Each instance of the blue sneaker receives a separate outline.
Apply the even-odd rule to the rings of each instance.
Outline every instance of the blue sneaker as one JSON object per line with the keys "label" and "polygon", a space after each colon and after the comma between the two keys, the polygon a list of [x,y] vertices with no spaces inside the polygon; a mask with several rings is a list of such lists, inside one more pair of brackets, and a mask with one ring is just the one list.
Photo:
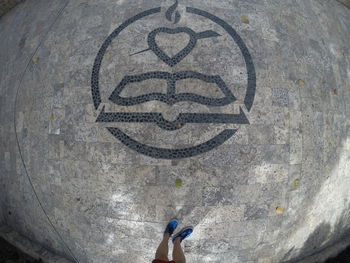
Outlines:
{"label": "blue sneaker", "polygon": [[169,234],[171,236],[174,232],[178,225],[178,220],[176,219],[172,219],[167,225],[166,230],[165,228],[164,234]]}
{"label": "blue sneaker", "polygon": [[179,241],[181,242],[192,234],[193,230],[193,227],[189,226],[185,227],[172,238],[172,242],[174,243],[177,238],[178,238],[182,239]]}

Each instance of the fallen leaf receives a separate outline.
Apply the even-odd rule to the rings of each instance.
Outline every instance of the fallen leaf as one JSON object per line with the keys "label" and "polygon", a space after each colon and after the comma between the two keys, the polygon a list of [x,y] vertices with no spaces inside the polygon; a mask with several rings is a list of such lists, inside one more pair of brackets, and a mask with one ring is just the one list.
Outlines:
{"label": "fallen leaf", "polygon": [[183,181],[180,179],[176,179],[175,185],[177,186],[175,187],[181,187],[183,185]]}
{"label": "fallen leaf", "polygon": [[279,214],[283,214],[285,211],[286,210],[282,207],[278,206],[276,209],[276,213]]}
{"label": "fallen leaf", "polygon": [[250,22],[248,18],[248,17],[243,15],[243,16],[240,17],[240,18],[242,22],[242,23],[249,24]]}
{"label": "fallen leaf", "polygon": [[295,188],[299,187],[300,185],[300,181],[301,180],[298,179],[294,180],[293,184]]}
{"label": "fallen leaf", "polygon": [[300,86],[304,86],[305,85],[305,81],[301,79],[300,78],[297,82],[298,85]]}
{"label": "fallen leaf", "polygon": [[54,114],[52,113],[50,116],[50,120],[54,120],[55,118]]}
{"label": "fallen leaf", "polygon": [[39,61],[39,57],[33,57],[32,60],[34,63],[38,62]]}

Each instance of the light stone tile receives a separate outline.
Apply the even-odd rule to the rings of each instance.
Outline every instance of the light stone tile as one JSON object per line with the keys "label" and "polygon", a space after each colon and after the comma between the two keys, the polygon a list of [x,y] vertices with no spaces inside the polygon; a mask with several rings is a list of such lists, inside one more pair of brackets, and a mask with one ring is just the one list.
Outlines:
{"label": "light stone tile", "polygon": [[288,145],[261,145],[257,147],[258,154],[257,152],[258,157],[254,160],[260,160],[261,163],[265,163],[282,164],[288,163],[288,161],[290,158],[290,146]]}
{"label": "light stone tile", "polygon": [[[87,160],[88,158],[88,154],[86,154],[90,151],[86,148],[88,147],[86,142],[75,141],[73,140],[66,139],[64,140],[63,141],[63,146],[64,158],[71,160]],[[59,148],[61,145],[62,144],[59,144]]]}
{"label": "light stone tile", "polygon": [[242,204],[253,203],[257,201],[263,194],[263,187],[259,183],[254,185],[240,185],[216,187],[204,187],[202,192],[203,204],[206,206],[216,206],[225,205]]}
{"label": "light stone tile", "polygon": [[12,170],[11,169],[11,161],[10,157],[11,159],[10,154],[11,156],[10,152],[4,152],[4,157],[5,169],[8,171]]}
{"label": "light stone tile", "polygon": [[273,261],[274,260],[270,257],[262,257],[264,258],[259,258],[257,262],[260,263],[272,263]]}
{"label": "light stone tile", "polygon": [[76,141],[91,142],[97,142],[97,138],[98,130],[96,126],[91,124],[84,123],[74,124],[74,137]]}
{"label": "light stone tile", "polygon": [[121,220],[142,221],[140,222],[147,221],[155,221],[157,220],[156,215],[156,207],[154,206],[146,206],[143,204],[137,204],[122,202],[118,202],[113,204],[113,206],[110,206],[106,215],[107,217]]}
{"label": "light stone tile", "polygon": [[249,184],[253,184],[257,183],[264,184],[275,182],[286,182],[287,179],[288,181],[288,165],[286,164],[278,164],[262,163],[264,164],[251,166],[249,169],[249,177],[248,182]]}
{"label": "light stone tile", "polygon": [[290,165],[289,168],[289,172],[288,170],[289,176],[289,181],[290,189],[293,190],[297,190],[299,187],[298,183],[295,183],[295,180],[301,180],[301,164],[296,164],[298,165]]}
{"label": "light stone tile", "polygon": [[229,222],[236,221],[240,221],[242,220],[244,215],[245,207],[244,205],[227,205],[229,206],[224,206],[216,208],[211,209],[210,212],[205,216],[211,219],[209,220],[213,220],[217,223]]}
{"label": "light stone tile", "polygon": [[241,125],[238,130],[235,134],[232,139],[232,143],[236,144],[240,144],[245,145],[249,144],[249,139],[247,129],[248,131],[248,126],[246,125]]}
{"label": "light stone tile", "polygon": [[302,123],[302,115],[301,111],[292,111],[290,117],[291,115],[290,124],[291,129],[290,138],[290,163],[292,164],[296,164],[301,163],[302,155],[302,130],[303,132]]}
{"label": "light stone tile", "polygon": [[216,224],[212,224],[209,226],[204,226],[204,227],[200,225],[196,227],[196,231],[192,234],[194,239],[199,236],[206,236],[207,238],[220,239],[223,235],[227,238],[234,238],[247,236],[257,234],[257,230],[259,229],[259,233],[263,231],[266,227],[265,220],[260,219],[258,220],[253,220],[241,222],[233,222],[230,224],[224,223]]}
{"label": "light stone tile", "polygon": [[258,201],[254,203],[260,204],[264,204],[273,205],[275,209],[279,204],[283,203],[285,198],[286,192],[285,186],[284,188],[285,183],[273,183],[269,184],[266,184],[262,186],[261,192],[259,195],[259,201]]}
{"label": "light stone tile", "polygon": [[23,112],[19,112],[18,115],[17,119],[16,128],[17,132],[22,132],[24,120],[24,116]]}
{"label": "light stone tile", "polygon": [[201,189],[196,188],[192,187],[194,186],[177,188],[177,187],[153,186],[151,186],[146,188],[143,199],[149,204],[168,205],[174,204],[179,205],[201,205]]}
{"label": "light stone tile", "polygon": [[[49,123],[48,128],[49,134],[56,134],[56,135],[60,134],[61,130],[60,128],[61,126],[61,121],[62,123],[65,117],[65,111],[62,109],[55,108],[51,110],[53,111],[47,113],[47,119]],[[51,116],[53,117],[51,120]]]}
{"label": "light stone tile", "polygon": [[80,104],[75,104],[77,105],[70,106],[66,105],[65,108],[65,120],[64,118],[65,123],[75,125],[80,125],[85,122],[84,117],[85,119],[85,109],[84,105]]}
{"label": "light stone tile", "polygon": [[289,108],[293,110],[301,110],[301,101],[300,92],[300,88],[296,87],[292,87],[294,88],[290,88],[288,92],[289,102]]}
{"label": "light stone tile", "polygon": [[290,142],[290,130],[288,126],[280,127],[282,126],[274,126],[274,142],[272,143],[277,144],[289,144]]}
{"label": "light stone tile", "polygon": [[272,144],[274,139],[273,136],[273,126],[271,125],[250,125],[247,129],[249,137],[249,143],[254,145],[261,144]]}

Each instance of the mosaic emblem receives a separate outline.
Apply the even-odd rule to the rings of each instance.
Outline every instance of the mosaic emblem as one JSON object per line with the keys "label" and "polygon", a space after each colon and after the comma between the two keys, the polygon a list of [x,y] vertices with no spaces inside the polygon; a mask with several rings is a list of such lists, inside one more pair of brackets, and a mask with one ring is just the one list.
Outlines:
{"label": "mosaic emblem", "polygon": [[[202,124],[230,124],[240,125],[249,123],[245,113],[251,110],[254,99],[256,87],[256,78],[254,65],[250,53],[243,40],[233,28],[222,19],[206,11],[191,7],[186,7],[184,15],[193,17],[194,21],[208,21],[219,29],[221,33],[209,28],[198,30],[199,26],[193,28],[183,23],[179,26],[177,25],[181,19],[180,11],[176,11],[178,7],[177,0],[164,14],[161,7],[148,10],[140,13],[128,19],[113,31],[103,43],[97,55],[93,66],[91,84],[93,101],[96,110],[100,110],[96,122],[103,123],[114,123],[119,126],[128,123],[150,123],[157,126],[162,130],[166,132],[181,130],[187,125]],[[246,76],[245,93],[241,100],[245,110],[240,107],[238,112],[195,113],[191,112],[180,112],[176,119],[171,121],[165,118],[161,112],[140,112],[128,110],[122,111],[106,111],[105,106],[101,106],[102,100],[100,79],[102,74],[101,69],[102,62],[108,49],[123,33],[126,29],[139,22],[148,23],[155,18],[163,20],[169,24],[154,28],[146,33],[143,44],[146,48],[129,55],[132,56],[141,56],[148,52],[155,57],[164,70],[148,71],[136,74],[126,74],[115,84],[115,88],[108,97],[108,101],[115,105],[126,108],[153,102],[163,103],[172,106],[177,103],[186,102],[201,105],[210,108],[224,107],[231,105],[237,101],[234,85],[228,84],[221,74],[209,74],[188,68],[180,69],[187,57],[197,50],[201,42],[214,39],[218,43],[224,39],[223,32],[237,49],[244,62]],[[169,159],[191,157],[211,150],[221,145],[235,134],[238,129],[234,128],[227,128],[217,134],[213,135],[211,139],[193,146],[180,148],[176,144],[171,148],[159,147],[139,142],[121,130],[122,126],[117,127],[107,127],[108,131],[126,146],[140,153],[151,157]],[[223,96],[219,97],[212,97],[191,92],[178,92],[178,84],[187,81],[197,81],[202,84],[214,86]],[[139,85],[147,81],[157,81],[166,83],[165,92],[155,92],[139,95],[123,96],[122,92],[132,86]],[[176,36],[181,35],[188,39],[182,43],[183,48],[170,55],[157,41],[161,35],[170,36]],[[234,58],[226,57],[227,63]]]}

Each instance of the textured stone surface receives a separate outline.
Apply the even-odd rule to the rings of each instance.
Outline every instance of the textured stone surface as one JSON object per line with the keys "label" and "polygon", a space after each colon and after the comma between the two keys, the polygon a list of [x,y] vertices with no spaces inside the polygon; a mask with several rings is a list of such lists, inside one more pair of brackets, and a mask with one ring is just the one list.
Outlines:
{"label": "textured stone surface", "polygon": [[349,8],[350,8],[350,1],[348,0],[338,0],[339,2],[343,4]]}
{"label": "textured stone surface", "polygon": [[[229,1],[181,0],[177,9],[181,17],[177,24],[167,19],[165,14],[173,1],[46,1],[27,0],[0,20],[0,34],[6,36],[0,46],[0,89],[0,177],[1,219],[20,233],[70,258],[75,257],[78,262],[151,262],[167,220],[177,215],[182,224],[195,226],[194,234],[184,244],[188,262],[289,262],[316,253],[344,238],[349,228],[350,144],[349,116],[350,95],[349,10],[338,3],[330,1]],[[207,142],[227,129],[237,132],[212,149],[196,150],[193,156],[186,158],[152,158],[160,152],[151,148],[146,154],[139,153],[135,143],[127,145],[110,133],[108,127],[117,128],[137,142],[157,148],[176,149],[193,147]],[[220,18],[235,29],[249,50],[256,71],[256,93],[250,109],[246,97],[249,75],[240,47],[221,26],[186,11],[186,7],[200,8]],[[177,80],[175,94],[187,92],[210,97],[208,101],[192,96],[190,100],[174,101],[180,97],[165,96],[178,71],[194,71],[213,76],[220,76],[236,100],[214,106],[218,98],[230,97],[224,86],[202,77]],[[214,120],[197,123],[190,118],[184,123],[175,119],[182,114],[228,114],[241,115],[241,110],[249,123],[241,116],[233,123]],[[122,80],[127,75],[139,75],[150,71],[170,72],[168,79],[153,79],[127,85]],[[135,54],[148,48],[148,34],[159,27],[189,27],[193,31],[174,40],[174,31],[165,30],[150,41],[152,50]],[[130,18],[142,12],[160,6],[160,12],[144,18],[126,28],[116,37],[113,31]],[[93,100],[91,82],[96,57],[101,60],[99,78],[101,104]],[[172,61],[157,50],[154,41],[171,57],[195,37],[197,42],[190,54]],[[125,117],[134,112],[160,113],[161,122],[140,122],[141,118],[134,122]],[[120,97],[142,96],[150,93],[160,93],[151,100],[122,105]],[[105,112],[122,112],[117,122],[96,122],[104,107]],[[108,99],[121,82],[125,90]],[[107,44],[103,56],[97,54],[103,43]],[[34,188],[47,217],[38,203],[30,183]],[[178,178],[184,183],[180,188],[175,185]],[[246,16],[250,23],[243,23],[240,16]],[[48,216],[60,237],[48,222]],[[281,207],[282,214],[276,213],[276,207]],[[184,157],[186,152],[180,152],[177,156]],[[167,40],[165,32],[173,37]]]}
{"label": "textured stone surface", "polygon": [[0,3],[0,17],[7,13],[8,12],[14,7],[18,4],[22,2],[24,0],[1,0]]}

